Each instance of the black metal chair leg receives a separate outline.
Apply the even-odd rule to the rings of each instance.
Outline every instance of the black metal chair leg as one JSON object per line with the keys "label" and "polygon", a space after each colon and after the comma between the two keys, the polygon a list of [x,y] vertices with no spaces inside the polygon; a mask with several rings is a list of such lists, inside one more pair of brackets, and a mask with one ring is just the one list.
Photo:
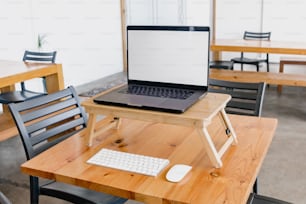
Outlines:
{"label": "black metal chair leg", "polygon": [[258,180],[257,177],[253,186],[253,193],[257,193],[256,194],[258,193],[258,185],[257,184]]}
{"label": "black metal chair leg", "polygon": [[31,204],[39,204],[39,191],[38,178],[31,176],[30,177],[30,200]]}

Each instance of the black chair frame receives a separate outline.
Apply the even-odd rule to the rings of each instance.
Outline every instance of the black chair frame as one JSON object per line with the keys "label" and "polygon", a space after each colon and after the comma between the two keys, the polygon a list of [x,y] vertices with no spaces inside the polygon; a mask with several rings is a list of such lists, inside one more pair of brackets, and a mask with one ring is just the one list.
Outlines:
{"label": "black chair frame", "polygon": [[[266,63],[267,67],[267,72],[269,72],[269,55],[268,53],[264,54],[267,56],[263,59],[258,59],[248,58],[244,56],[244,52],[241,52],[241,56],[238,58],[234,58],[230,60],[235,64],[236,63],[242,64],[241,65],[241,70],[243,70],[243,65],[246,64],[257,66],[256,67],[257,73],[259,70],[259,65],[262,63]],[[244,40],[264,40],[269,41],[271,36],[271,32],[253,32],[245,31],[243,37]]]}

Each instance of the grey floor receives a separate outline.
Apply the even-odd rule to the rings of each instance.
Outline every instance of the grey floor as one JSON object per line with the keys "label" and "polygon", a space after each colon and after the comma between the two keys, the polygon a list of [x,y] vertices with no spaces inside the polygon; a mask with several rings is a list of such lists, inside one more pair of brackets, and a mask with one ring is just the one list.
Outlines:
{"label": "grey floor", "polygon": [[[304,99],[306,98],[306,88],[288,87],[284,87],[283,93],[280,95],[277,94],[276,87],[270,86],[266,91],[263,109],[263,117],[274,117],[278,118],[278,127],[273,141],[259,175],[259,193],[265,195],[271,196],[298,204],[306,203],[306,162],[304,162],[306,154],[306,123],[306,103]],[[6,141],[0,143],[0,190],[11,200],[13,204],[18,204],[29,203],[29,193],[28,176],[21,173],[19,167],[25,160],[25,158],[21,142],[17,136]],[[121,75],[116,75],[110,79],[99,80],[83,86],[77,87],[77,91],[81,93],[90,89],[105,86],[105,81],[108,85],[112,80],[120,79]],[[65,202],[52,198],[41,196],[41,203],[46,204],[64,204]],[[126,203],[134,203],[130,201]]]}

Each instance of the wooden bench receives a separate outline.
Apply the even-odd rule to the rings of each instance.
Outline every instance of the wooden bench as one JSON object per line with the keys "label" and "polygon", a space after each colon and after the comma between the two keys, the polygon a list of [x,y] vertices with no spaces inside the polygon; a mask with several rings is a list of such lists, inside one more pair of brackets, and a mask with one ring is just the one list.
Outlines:
{"label": "wooden bench", "polygon": [[306,87],[306,75],[292,74],[282,73],[264,72],[242,71],[238,71],[215,69],[210,69],[210,78],[215,79],[231,81],[242,82],[265,82],[268,84],[272,85],[276,85],[297,86]]}
{"label": "wooden bench", "polygon": [[[282,57],[280,60],[279,73],[284,73],[284,66],[285,64],[290,65],[306,65],[306,58],[295,58],[289,57],[291,58],[287,57],[289,58]],[[281,93],[282,89],[282,85],[278,85],[278,92]]]}

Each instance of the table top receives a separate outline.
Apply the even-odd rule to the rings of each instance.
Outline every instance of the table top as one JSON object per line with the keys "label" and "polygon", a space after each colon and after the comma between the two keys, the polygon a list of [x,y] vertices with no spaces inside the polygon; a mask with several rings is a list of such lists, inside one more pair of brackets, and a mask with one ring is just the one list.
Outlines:
{"label": "table top", "polygon": [[[277,119],[233,115],[229,116],[238,138],[238,144],[229,148],[222,158],[224,167],[218,169],[214,168],[209,160],[199,136],[194,128],[190,127],[123,119],[119,130],[109,130],[102,133],[96,138],[92,146],[88,148],[85,137],[85,131],[80,132],[23,164],[20,169],[27,174],[52,179],[119,196],[148,203],[224,203],[246,203],[248,197],[273,137],[277,124]],[[164,158],[169,158],[170,164],[156,177],[146,176],[89,164],[85,162],[103,147],[116,150]],[[166,171],[175,164],[187,164],[193,167],[187,176],[179,183],[171,183],[165,179]],[[227,137],[224,130],[224,126],[219,117],[215,117],[207,130],[213,135],[213,141],[218,148]]]}
{"label": "table top", "polygon": [[[146,121],[157,122],[161,122],[171,124],[183,125],[184,126],[203,127],[204,123],[207,122],[209,123],[214,116],[222,109],[223,109],[231,98],[230,95],[214,93],[207,93],[204,97],[199,100],[189,108],[185,112],[181,114],[162,112],[158,111],[146,110],[141,109],[106,105],[98,104],[93,101],[94,98],[90,98],[82,103],[88,113],[111,115],[116,117],[134,119],[138,119]],[[95,96],[98,97],[102,94]],[[104,92],[103,94],[108,92]]]}
{"label": "table top", "polygon": [[306,42],[299,42],[279,41],[275,41],[273,40],[267,41],[247,40],[239,39],[217,39],[211,42],[211,51],[225,51],[242,52],[240,51],[249,52],[259,52],[266,53],[283,54],[287,54],[306,55]]}
{"label": "table top", "polygon": [[38,77],[46,76],[53,73],[58,72],[58,68],[57,64],[53,64],[33,63],[25,63],[21,61],[0,60],[0,88],[3,87],[7,86],[26,80]]}

